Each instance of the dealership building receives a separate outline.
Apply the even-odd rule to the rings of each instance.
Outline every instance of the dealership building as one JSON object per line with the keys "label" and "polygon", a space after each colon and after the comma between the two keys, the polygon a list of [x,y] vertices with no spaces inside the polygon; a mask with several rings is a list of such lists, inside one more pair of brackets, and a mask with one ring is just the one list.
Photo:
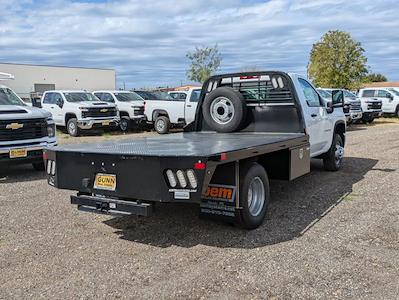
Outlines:
{"label": "dealership building", "polygon": [[14,80],[9,80],[0,82],[9,87],[16,92],[19,96],[25,100],[39,97],[44,91],[51,90],[86,90],[90,91],[95,90],[114,90],[116,85],[116,75],[115,70],[111,69],[88,68],[76,67],[37,65],[6,63],[0,63],[0,72],[8,73],[14,76]]}

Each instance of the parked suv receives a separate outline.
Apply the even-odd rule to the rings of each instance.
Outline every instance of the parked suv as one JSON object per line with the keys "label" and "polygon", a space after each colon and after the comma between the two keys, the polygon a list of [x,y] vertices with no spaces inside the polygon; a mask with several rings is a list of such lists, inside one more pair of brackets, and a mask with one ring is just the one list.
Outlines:
{"label": "parked suv", "polygon": [[145,122],[146,118],[144,114],[144,102],[142,98],[137,94],[133,92],[127,91],[117,91],[119,90],[111,91],[108,90],[104,91],[94,91],[93,94],[102,101],[109,103],[115,103],[119,111],[120,117],[120,129],[123,131],[128,131],[132,125],[138,125]]}
{"label": "parked suv", "polygon": [[[349,91],[344,89],[338,89],[339,90],[343,92],[344,98],[344,108],[343,108],[345,115],[347,123],[348,124],[350,124],[357,121],[361,119],[363,115],[361,106],[361,102],[360,100],[356,95]],[[331,100],[332,95],[332,91],[336,89],[320,88],[318,90],[322,96],[323,97],[327,99]]]}
{"label": "parked suv", "polygon": [[11,89],[4,85],[0,85],[0,162],[8,165],[11,163],[31,163],[36,170],[44,170],[43,149],[56,145],[55,128],[54,122],[50,113],[40,108],[28,106]]}
{"label": "parked suv", "polygon": [[118,111],[115,104],[100,101],[99,99],[92,94],[86,91],[70,91],[57,90],[53,91],[47,91],[42,95],[41,104],[43,108],[51,113],[57,126],[66,126],[67,132],[72,136],[77,136],[80,134],[80,130],[86,130],[94,128],[99,128],[114,127],[118,126],[120,120]]}
{"label": "parked suv", "polygon": [[364,88],[359,91],[359,96],[363,99],[376,99],[382,102],[382,111],[384,114],[388,114],[392,115],[393,114],[399,117],[399,91],[393,88]]}

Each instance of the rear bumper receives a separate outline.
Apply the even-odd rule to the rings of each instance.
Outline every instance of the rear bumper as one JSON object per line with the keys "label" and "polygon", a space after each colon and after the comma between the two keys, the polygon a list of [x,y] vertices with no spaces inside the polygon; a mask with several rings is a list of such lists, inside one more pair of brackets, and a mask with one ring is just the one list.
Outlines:
{"label": "rear bumper", "polygon": [[77,205],[79,210],[97,213],[103,214],[116,215],[137,215],[144,216],[148,217],[152,215],[152,210],[153,206],[149,203],[141,203],[137,202],[120,200],[108,198],[80,195],[75,196],[71,196],[71,204]]}
{"label": "rear bumper", "polygon": [[119,117],[113,117],[111,118],[91,119],[82,119],[78,120],[78,127],[83,130],[88,129],[96,128],[109,127],[114,127],[118,126],[120,119]]}

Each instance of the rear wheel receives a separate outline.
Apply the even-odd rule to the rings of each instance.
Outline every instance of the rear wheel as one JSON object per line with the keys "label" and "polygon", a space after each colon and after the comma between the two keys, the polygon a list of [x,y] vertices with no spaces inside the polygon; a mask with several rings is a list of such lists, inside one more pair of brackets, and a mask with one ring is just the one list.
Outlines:
{"label": "rear wheel", "polygon": [[239,212],[241,216],[240,225],[247,229],[254,229],[260,226],[263,222],[266,214],[270,196],[269,195],[269,182],[267,174],[264,168],[257,163],[250,163],[243,166],[240,172],[240,205],[243,209]]}
{"label": "rear wheel", "polygon": [[69,135],[75,137],[79,136],[80,132],[77,122],[77,120],[76,118],[72,118],[68,120],[67,125],[67,131]]}
{"label": "rear wheel", "polygon": [[165,116],[159,116],[155,121],[154,125],[154,129],[160,134],[166,134],[169,132],[170,126],[170,120]]}
{"label": "rear wheel", "polygon": [[323,159],[324,169],[328,171],[338,171],[341,167],[344,154],[344,146],[342,138],[339,134],[335,134],[330,149],[326,155],[327,156]]}
{"label": "rear wheel", "polygon": [[32,165],[34,169],[34,170],[39,171],[43,171],[45,170],[45,166],[44,162],[39,162],[35,163],[32,163]]}

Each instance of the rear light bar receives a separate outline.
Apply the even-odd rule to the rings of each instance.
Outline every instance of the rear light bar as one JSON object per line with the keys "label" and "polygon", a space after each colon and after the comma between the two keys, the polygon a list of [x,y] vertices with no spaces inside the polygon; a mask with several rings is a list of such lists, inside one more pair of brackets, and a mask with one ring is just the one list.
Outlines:
{"label": "rear light bar", "polygon": [[194,170],[193,169],[185,170],[180,170],[180,169],[175,172],[170,169],[169,168],[166,172],[166,176],[170,187],[172,188],[176,188],[177,187],[185,189],[186,188],[191,188],[195,189],[198,187],[198,183],[196,175]]}

